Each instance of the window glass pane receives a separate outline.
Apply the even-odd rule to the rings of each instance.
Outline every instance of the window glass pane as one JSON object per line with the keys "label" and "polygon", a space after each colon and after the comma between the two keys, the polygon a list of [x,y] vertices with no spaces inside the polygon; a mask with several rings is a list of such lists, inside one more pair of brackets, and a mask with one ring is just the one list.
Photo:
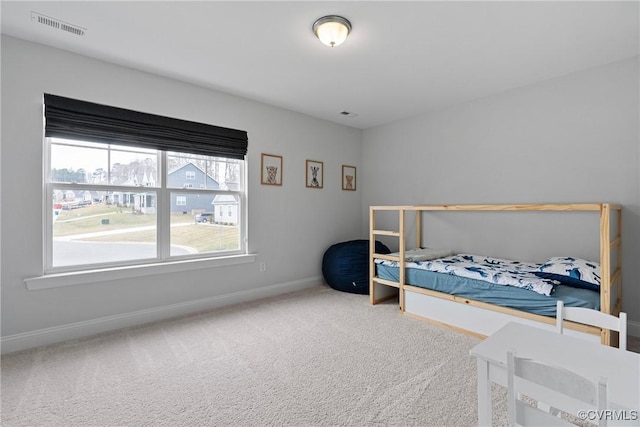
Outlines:
{"label": "window glass pane", "polygon": [[[172,192],[170,197],[171,201],[171,223],[170,236],[171,246],[170,255],[175,256],[193,253],[205,253],[221,251],[236,251],[240,249],[240,210],[239,196],[227,194],[214,195],[207,193],[178,193]],[[215,215],[220,211],[225,212],[225,215]],[[184,205],[178,203],[185,201]]]}
{"label": "window glass pane", "polygon": [[91,148],[59,144],[51,144],[51,166],[50,170],[52,182],[75,183],[81,183],[94,182],[94,180],[106,179],[106,171],[108,167],[108,150],[97,148]]}
{"label": "window glass pane", "polygon": [[233,159],[219,158],[211,158],[207,163],[207,169],[216,179],[220,185],[220,189],[227,190],[238,191],[243,188],[243,184],[242,180],[243,176],[241,167],[242,161]]}
{"label": "window glass pane", "polygon": [[211,175],[207,173],[206,166],[208,157],[206,156],[181,153],[168,153],[167,158],[167,166],[168,170],[167,179],[167,188],[185,188],[208,189],[218,189],[219,185]]}
{"label": "window glass pane", "polygon": [[174,188],[217,189],[238,191],[242,190],[243,186],[242,160],[228,159],[208,156],[184,154],[185,153],[168,153],[167,160],[168,166],[167,187]]}
{"label": "window glass pane", "polygon": [[108,148],[108,144],[93,142],[65,139],[55,137],[51,137],[50,141],[55,144],[63,144],[83,147],[96,148]]}
{"label": "window glass pane", "polygon": [[[244,161],[210,156],[157,151],[124,146],[50,138],[46,138],[50,145],[49,182],[53,182],[52,186],[46,185],[47,192],[51,191],[53,220],[48,239],[47,253],[53,269],[75,267],[80,269],[101,264],[115,265],[158,260],[161,255],[182,256],[205,254],[220,256],[244,249],[240,202],[243,195],[224,191],[243,192]],[[169,229],[157,229],[158,215],[169,215]],[[164,178],[168,186],[163,188],[160,173],[160,161],[166,157],[167,167]],[[169,211],[157,212],[158,199],[167,197]],[[124,186],[116,192],[113,186]],[[167,247],[158,247],[161,240]]]}
{"label": "window glass pane", "polygon": [[142,152],[136,151],[111,150],[111,184],[117,185],[155,187],[159,185],[157,176],[158,170],[158,157],[157,152],[148,150]]}
{"label": "window glass pane", "polygon": [[53,188],[52,267],[59,267],[73,265],[82,265],[156,258],[157,224],[156,217],[157,195],[155,191],[120,192],[93,190],[82,188],[67,189]]}

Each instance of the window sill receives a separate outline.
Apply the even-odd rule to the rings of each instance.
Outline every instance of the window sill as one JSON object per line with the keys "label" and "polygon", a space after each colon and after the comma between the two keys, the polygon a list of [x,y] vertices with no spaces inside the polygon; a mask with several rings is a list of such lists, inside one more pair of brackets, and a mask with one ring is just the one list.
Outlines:
{"label": "window sill", "polygon": [[68,286],[87,284],[105,281],[133,278],[142,276],[189,271],[196,269],[212,268],[226,266],[243,264],[255,262],[257,255],[253,254],[240,255],[224,257],[182,261],[178,261],[122,267],[110,268],[44,275],[37,277],[25,279],[26,286],[29,291],[33,291]]}

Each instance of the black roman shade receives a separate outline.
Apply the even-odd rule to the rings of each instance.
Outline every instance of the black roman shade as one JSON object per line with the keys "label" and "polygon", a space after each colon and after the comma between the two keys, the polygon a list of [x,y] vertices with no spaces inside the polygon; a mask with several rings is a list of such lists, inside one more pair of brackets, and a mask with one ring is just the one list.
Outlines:
{"label": "black roman shade", "polygon": [[145,113],[47,94],[44,96],[45,114],[45,136],[104,143],[134,146],[144,148],[181,152],[238,159],[244,159],[248,144],[247,133],[243,131]]}

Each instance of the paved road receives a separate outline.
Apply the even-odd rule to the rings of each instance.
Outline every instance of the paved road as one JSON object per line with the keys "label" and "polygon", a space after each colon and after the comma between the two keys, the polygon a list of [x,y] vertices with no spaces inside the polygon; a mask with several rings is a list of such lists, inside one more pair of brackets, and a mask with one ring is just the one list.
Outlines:
{"label": "paved road", "polygon": [[[156,245],[152,243],[124,243],[102,242],[70,241],[53,241],[53,253],[55,266],[58,267],[69,265],[77,265],[79,260],[84,264],[151,259],[156,257]],[[170,248],[173,256],[189,254],[194,252],[183,247],[174,245]]]}
{"label": "paved road", "polygon": [[[54,265],[58,267],[78,264],[80,259],[81,264],[86,264],[151,259],[156,257],[156,243],[118,242],[97,242],[77,240],[95,237],[154,229],[155,226],[146,226],[124,229],[73,235],[55,238],[53,242],[53,249]],[[197,252],[193,248],[175,245],[171,245],[171,256],[184,255]],[[191,225],[189,223],[171,225],[176,226]]]}

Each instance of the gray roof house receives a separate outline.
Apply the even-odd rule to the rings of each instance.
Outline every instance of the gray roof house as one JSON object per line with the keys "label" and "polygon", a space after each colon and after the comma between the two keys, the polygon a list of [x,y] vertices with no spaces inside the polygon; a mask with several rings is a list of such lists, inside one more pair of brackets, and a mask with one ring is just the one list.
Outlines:
{"label": "gray roof house", "polygon": [[[219,189],[220,186],[218,182],[193,163],[188,163],[170,172],[167,177],[167,187],[174,188],[215,189]],[[171,192],[171,212],[176,213],[194,213],[208,211],[212,210],[212,203],[213,199],[210,195],[193,193],[177,193]]]}

